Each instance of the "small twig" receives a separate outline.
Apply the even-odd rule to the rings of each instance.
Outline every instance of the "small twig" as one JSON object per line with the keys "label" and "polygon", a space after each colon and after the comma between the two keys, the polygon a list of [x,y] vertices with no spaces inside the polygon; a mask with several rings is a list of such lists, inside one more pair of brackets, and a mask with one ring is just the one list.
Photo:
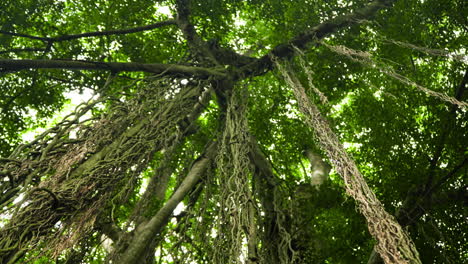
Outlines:
{"label": "small twig", "polygon": [[465,158],[462,163],[458,165],[454,168],[448,173],[443,177],[435,184],[428,190],[428,193],[431,193],[435,191],[439,188],[449,179],[455,175],[461,169],[467,164],[468,164],[468,158]]}

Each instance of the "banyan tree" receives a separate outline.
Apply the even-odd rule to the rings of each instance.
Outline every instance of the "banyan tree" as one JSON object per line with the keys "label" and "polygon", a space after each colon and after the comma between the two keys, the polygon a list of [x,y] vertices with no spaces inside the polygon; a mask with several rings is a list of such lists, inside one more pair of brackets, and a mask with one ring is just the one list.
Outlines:
{"label": "banyan tree", "polygon": [[[163,0],[157,1],[107,0],[8,0],[0,2],[0,155],[0,263],[434,263],[461,263],[468,258],[467,192],[468,119],[467,87],[468,77],[468,5],[464,0],[285,1],[281,0]],[[72,103],[69,97],[81,97],[81,103]]]}

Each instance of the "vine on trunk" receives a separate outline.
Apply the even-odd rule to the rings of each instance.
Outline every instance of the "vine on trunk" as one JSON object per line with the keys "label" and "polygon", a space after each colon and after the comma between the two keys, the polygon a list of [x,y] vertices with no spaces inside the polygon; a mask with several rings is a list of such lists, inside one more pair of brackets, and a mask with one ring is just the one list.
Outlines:
{"label": "vine on trunk", "polygon": [[248,131],[248,125],[246,116],[247,110],[247,91],[243,85],[237,85],[228,99],[227,110],[225,121],[224,131],[221,137],[219,151],[216,160],[218,175],[219,196],[218,199],[219,207],[216,226],[217,232],[217,236],[215,242],[216,247],[212,257],[214,263],[239,263],[240,259],[257,259],[257,227],[256,220],[258,212],[256,202],[252,194],[250,176],[250,161],[248,156],[250,143],[250,137]]}

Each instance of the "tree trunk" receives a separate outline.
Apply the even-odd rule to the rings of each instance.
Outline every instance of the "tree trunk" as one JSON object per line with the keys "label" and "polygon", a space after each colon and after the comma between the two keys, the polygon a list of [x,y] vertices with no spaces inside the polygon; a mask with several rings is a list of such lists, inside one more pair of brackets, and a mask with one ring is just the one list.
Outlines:
{"label": "tree trunk", "polygon": [[152,238],[162,231],[167,222],[168,222],[173,211],[186,195],[198,182],[209,166],[216,153],[216,143],[211,143],[207,148],[205,154],[196,160],[188,174],[181,184],[162,208],[153,216],[149,222],[144,223],[137,227],[133,236],[128,243],[129,246],[121,253],[117,253],[112,263],[125,264],[131,264],[140,262],[148,245]]}

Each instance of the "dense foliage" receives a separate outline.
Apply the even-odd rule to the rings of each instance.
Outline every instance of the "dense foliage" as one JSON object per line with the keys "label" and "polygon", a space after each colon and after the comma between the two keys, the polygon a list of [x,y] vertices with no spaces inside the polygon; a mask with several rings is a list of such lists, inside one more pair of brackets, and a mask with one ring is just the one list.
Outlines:
{"label": "dense foliage", "polygon": [[[2,263],[328,263],[380,263],[378,243],[384,243],[371,227],[384,221],[363,216],[363,206],[355,197],[339,162],[326,150],[315,125],[303,121],[309,118],[287,77],[291,73],[306,88],[308,95],[353,160],[373,193],[415,244],[420,259],[406,259],[406,252],[388,252],[388,256],[403,255],[393,263],[461,263],[468,258],[468,231],[466,206],[468,202],[468,87],[468,3],[462,0],[353,1],[263,0],[167,0],[151,1],[124,0],[8,0],[0,2],[0,166],[1,186],[0,259]],[[91,90],[94,96],[61,121],[55,117],[69,102],[66,94]],[[48,128],[31,142],[23,142],[23,134],[39,128]]]}

